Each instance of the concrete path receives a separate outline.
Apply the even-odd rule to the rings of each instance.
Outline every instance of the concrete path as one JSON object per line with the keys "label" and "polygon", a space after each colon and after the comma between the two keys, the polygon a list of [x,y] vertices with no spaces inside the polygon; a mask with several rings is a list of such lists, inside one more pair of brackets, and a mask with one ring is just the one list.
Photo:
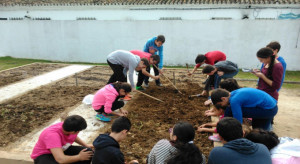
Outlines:
{"label": "concrete path", "polygon": [[42,85],[45,85],[55,81],[57,81],[71,75],[81,71],[83,71],[92,67],[94,66],[82,65],[72,65],[66,67],[55,70],[51,72],[40,75],[29,79],[23,80],[23,81],[0,88],[0,103],[7,100],[23,94],[29,91],[39,87]]}

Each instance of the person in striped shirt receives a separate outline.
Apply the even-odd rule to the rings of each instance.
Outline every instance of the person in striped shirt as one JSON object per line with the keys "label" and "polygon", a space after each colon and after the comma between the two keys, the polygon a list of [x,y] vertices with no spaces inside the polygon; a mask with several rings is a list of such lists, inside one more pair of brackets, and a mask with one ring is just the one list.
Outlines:
{"label": "person in striped shirt", "polygon": [[163,163],[171,164],[184,163],[205,164],[206,162],[205,156],[203,155],[199,149],[193,142],[195,135],[195,130],[191,124],[186,122],[180,122],[176,124],[175,124],[173,128],[169,129],[170,135],[170,140],[164,139],[161,140],[155,144],[150,153],[148,156],[147,163],[150,164],[165,164]]}

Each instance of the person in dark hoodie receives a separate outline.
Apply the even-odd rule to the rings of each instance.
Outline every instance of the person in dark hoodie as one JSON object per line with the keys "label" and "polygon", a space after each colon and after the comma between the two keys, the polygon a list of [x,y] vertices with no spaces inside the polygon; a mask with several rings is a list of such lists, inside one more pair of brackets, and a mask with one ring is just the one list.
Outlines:
{"label": "person in dark hoodie", "polygon": [[233,118],[226,117],[219,121],[217,125],[217,130],[219,134],[222,143],[224,144],[223,147],[215,147],[210,153],[208,160],[208,164],[242,164],[240,163],[247,164],[253,164],[257,163],[258,164],[262,163],[267,164],[272,164],[271,157],[268,149],[265,145],[253,142],[247,139],[243,138],[243,132],[241,123],[237,119]]}
{"label": "person in dark hoodie", "polygon": [[219,88],[219,86],[221,79],[233,78],[238,72],[239,71],[238,68],[237,64],[234,63],[230,61],[226,60],[227,61],[221,61],[217,63],[214,65],[207,65],[203,68],[202,73],[208,75],[209,75],[209,77],[205,84],[205,86],[204,91],[200,94],[206,96],[208,93],[210,89],[210,86],[213,85],[214,87],[214,89]]}
{"label": "person in dark hoodie", "polygon": [[[101,134],[94,140],[93,144],[95,149],[94,156],[92,160],[92,164],[123,164],[125,163],[123,154],[120,150],[120,147],[119,142],[125,139],[131,127],[131,123],[129,119],[123,116],[118,118],[113,122],[111,129],[111,133],[109,134]],[[130,164],[138,164],[138,160],[133,160],[128,163]]]}

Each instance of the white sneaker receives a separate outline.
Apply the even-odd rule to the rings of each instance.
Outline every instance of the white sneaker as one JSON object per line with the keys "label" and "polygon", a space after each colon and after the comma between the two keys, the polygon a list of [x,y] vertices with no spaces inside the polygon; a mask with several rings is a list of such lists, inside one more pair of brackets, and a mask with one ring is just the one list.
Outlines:
{"label": "white sneaker", "polygon": [[158,86],[162,87],[163,86],[160,82],[159,84],[155,84]]}
{"label": "white sneaker", "polygon": [[147,89],[149,86],[149,84],[148,83],[144,83],[144,85]]}

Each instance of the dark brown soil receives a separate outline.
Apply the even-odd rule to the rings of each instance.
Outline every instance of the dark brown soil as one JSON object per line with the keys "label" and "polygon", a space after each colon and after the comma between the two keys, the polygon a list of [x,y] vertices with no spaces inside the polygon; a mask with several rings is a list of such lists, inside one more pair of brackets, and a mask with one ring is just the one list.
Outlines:
{"label": "dark brown soil", "polygon": [[[163,87],[157,87],[153,83],[145,93],[160,99],[164,101],[164,103],[159,102],[136,92],[134,98],[125,106],[129,111],[129,117],[132,122],[132,128],[126,140],[121,143],[121,147],[127,160],[138,159],[140,162],[145,163],[146,157],[155,143],[161,139],[169,138],[168,129],[179,121],[187,121],[193,124],[196,128],[198,125],[210,121],[207,117],[203,116],[204,111],[208,108],[203,106],[204,98],[195,98],[192,100],[187,99],[189,95],[200,93],[202,91],[198,83],[191,82],[199,82],[204,78],[200,75],[193,79],[186,76],[186,70],[174,69],[165,71],[165,75],[173,81],[173,72],[175,73],[176,85],[183,94],[175,93],[174,89],[165,78],[162,78]],[[98,66],[50,85],[47,85],[27,93],[13,100],[0,104],[0,147],[4,147],[37,128],[43,127],[44,123],[60,115],[60,113],[72,108],[82,101],[83,97],[96,91],[105,85],[112,72],[110,68],[106,66]],[[203,134],[197,133],[194,141],[205,155],[208,155],[213,146],[211,141],[208,140],[208,134]]]}
{"label": "dark brown soil", "polygon": [[53,71],[53,70],[67,66],[66,64],[54,64],[38,63],[35,63],[28,65],[13,69],[2,71],[0,73],[0,87],[6,85],[10,84],[35,76],[48,72]]}
{"label": "dark brown soil", "polygon": [[99,66],[81,73],[77,74],[77,87],[76,84],[76,77],[74,76],[65,79],[56,83],[45,86],[42,87],[29,92],[13,100],[5,102],[0,105],[0,130],[0,147],[6,146],[8,143],[12,142],[38,128],[53,118],[57,117],[61,113],[66,110],[76,105],[82,101],[83,97],[89,94],[93,93],[106,84],[108,78],[111,71],[108,67],[103,66]]}
{"label": "dark brown soil", "polygon": [[[146,163],[146,159],[152,148],[160,139],[169,139],[169,135],[168,130],[180,121],[186,121],[194,125],[195,129],[200,125],[207,122],[211,122],[209,118],[204,116],[204,111],[209,109],[202,104],[208,98],[195,98],[189,101],[188,96],[200,93],[202,90],[198,83],[190,83],[191,78],[184,75],[187,72],[183,70],[168,70],[165,74],[173,82],[173,71],[176,71],[175,81],[177,88],[184,94],[177,93],[170,83],[164,78],[161,79],[165,87],[158,87],[153,83],[144,93],[148,94],[163,101],[163,103],[153,99],[139,93],[136,93],[132,101],[126,104],[126,108],[130,111],[128,118],[129,117],[132,123],[132,127],[128,136],[121,144],[121,148],[127,160],[139,159],[139,162]],[[208,139],[209,134],[196,132],[196,136],[194,142],[207,157],[213,146],[213,142]],[[201,80],[201,76],[196,79]]]}

